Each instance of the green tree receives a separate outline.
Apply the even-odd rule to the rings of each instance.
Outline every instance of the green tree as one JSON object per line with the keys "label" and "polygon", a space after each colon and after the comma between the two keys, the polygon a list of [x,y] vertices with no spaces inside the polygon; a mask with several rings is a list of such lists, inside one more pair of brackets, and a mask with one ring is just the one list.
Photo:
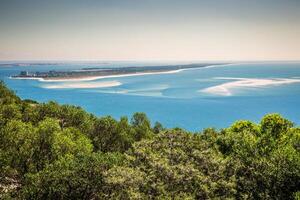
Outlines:
{"label": "green tree", "polygon": [[85,134],[88,135],[92,132],[94,125],[94,119],[93,115],[89,114],[85,111],[79,107],[72,106],[68,105],[64,105],[60,107],[60,115],[57,117],[59,118],[61,127],[75,127]]}
{"label": "green tree", "polygon": [[2,126],[4,125],[11,120],[18,120],[22,118],[22,115],[20,106],[18,104],[12,103],[14,104],[10,104],[2,105],[0,107],[0,117],[1,121],[0,122],[0,126]]}
{"label": "green tree", "polygon": [[235,123],[230,127],[222,132],[217,141],[220,150],[229,160],[236,177],[237,183],[237,193],[236,198],[243,199],[292,199],[294,194],[299,190],[300,155],[297,149],[298,140],[297,131],[299,129],[292,128],[293,124],[289,121],[276,114],[269,114],[264,117],[259,125],[246,121],[239,121]]}
{"label": "green tree", "polygon": [[6,176],[10,177],[13,176],[21,179],[24,174],[31,171],[35,171],[34,160],[33,162],[34,152],[37,147],[36,145],[37,141],[37,136],[35,128],[31,124],[27,124],[22,122],[18,120],[12,120],[7,123],[0,133],[0,150],[1,154],[0,159],[1,159],[0,164],[3,173],[7,172]]}
{"label": "green tree", "polygon": [[180,197],[195,199],[222,198],[231,198],[235,193],[235,184],[234,179],[228,170],[226,161],[222,159],[221,154],[214,150],[208,148],[208,145],[197,135],[190,134],[179,131],[171,131],[160,134],[152,140],[144,140],[134,144],[132,150],[128,152],[128,166],[114,167],[107,172],[106,180],[112,189],[111,194],[113,198],[134,199],[138,199],[142,198],[149,199],[174,199]]}
{"label": "green tree", "polygon": [[104,154],[100,153],[94,153],[92,154],[87,154],[76,156],[69,154],[67,154],[51,164],[47,165],[47,167],[41,171],[35,174],[28,174],[26,177],[26,183],[21,192],[21,198],[30,199],[101,199],[106,198],[106,186],[104,183],[103,174],[113,166],[120,165],[123,161],[123,157],[121,154],[111,153]]}
{"label": "green tree", "polygon": [[138,112],[134,114],[131,119],[131,124],[135,130],[135,137],[137,141],[142,140],[140,139],[150,138],[154,135],[153,134],[151,130],[151,126],[150,121],[147,117],[145,113]]}
{"label": "green tree", "polygon": [[42,170],[45,166],[53,161],[54,157],[52,151],[52,147],[54,140],[54,135],[61,131],[58,120],[53,119],[49,118],[46,118],[46,119],[42,121],[38,124],[37,131],[38,139],[37,143],[38,147],[35,150],[35,163],[37,164],[37,168],[38,170]]}
{"label": "green tree", "polygon": [[134,133],[135,135],[134,129],[132,129],[128,123],[128,119],[126,117],[122,117],[119,122],[112,118],[113,117],[107,116],[109,117],[105,117],[98,119],[95,123],[95,128],[92,136],[90,137],[92,138],[95,149],[95,150],[99,151],[107,152],[111,151],[112,152],[116,151],[123,152],[127,150],[131,147],[131,144],[135,141],[134,138]]}
{"label": "green tree", "polygon": [[156,135],[157,134],[164,130],[164,129],[163,125],[159,122],[155,122],[153,129],[153,131]]}
{"label": "green tree", "polygon": [[5,84],[1,79],[0,82],[0,105],[11,104],[15,103],[17,104],[21,103],[21,99],[17,96],[15,94],[13,91],[8,89]]}
{"label": "green tree", "polygon": [[51,102],[39,104],[36,109],[37,109],[38,113],[38,121],[45,120],[43,119],[50,118],[59,118],[60,114],[61,114],[61,110],[59,105],[55,102],[53,101],[49,101]]}
{"label": "green tree", "polygon": [[93,145],[91,143],[90,139],[88,138],[78,130],[74,128],[68,128],[61,131],[55,132],[54,133],[53,138],[53,142],[51,145],[51,153],[54,160],[55,160],[67,154],[79,155],[82,154],[87,154],[91,153],[93,149]]}

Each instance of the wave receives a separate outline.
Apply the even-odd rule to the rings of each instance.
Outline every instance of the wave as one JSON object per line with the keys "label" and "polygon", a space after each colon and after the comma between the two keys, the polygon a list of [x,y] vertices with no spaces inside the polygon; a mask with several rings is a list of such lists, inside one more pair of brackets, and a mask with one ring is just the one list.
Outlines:
{"label": "wave", "polygon": [[200,90],[200,92],[208,93],[210,94],[224,96],[232,96],[234,92],[234,90],[238,89],[257,88],[269,87],[282,85],[289,84],[300,83],[300,79],[288,78],[273,78],[267,79],[247,78],[234,78],[228,77],[230,78],[222,77],[218,77],[214,79],[233,80],[235,81],[233,81],[214,86],[210,87]]}
{"label": "wave", "polygon": [[117,81],[108,81],[106,82],[99,82],[81,83],[68,83],[53,85],[45,85],[41,86],[44,88],[51,89],[69,89],[73,88],[74,89],[78,88],[82,89],[91,88],[99,88],[114,87],[122,85],[123,84]]}

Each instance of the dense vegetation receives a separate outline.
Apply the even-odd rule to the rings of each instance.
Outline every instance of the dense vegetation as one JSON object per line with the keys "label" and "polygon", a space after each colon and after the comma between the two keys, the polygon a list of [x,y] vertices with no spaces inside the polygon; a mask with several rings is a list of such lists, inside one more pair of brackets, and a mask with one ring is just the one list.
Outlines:
{"label": "dense vegetation", "polygon": [[277,114],[266,115],[258,125],[249,121],[238,121],[228,128],[218,131],[211,129],[207,129],[200,133],[190,133],[178,128],[174,129],[166,129],[158,122],[153,128],[144,113],[135,113],[130,121],[126,117],[116,120],[111,117],[96,117],[75,106],[65,105],[60,105],[54,102],[44,103],[39,103],[29,100],[22,100],[0,82],[0,199],[181,199],[300,199],[300,128],[294,126],[291,122]]}

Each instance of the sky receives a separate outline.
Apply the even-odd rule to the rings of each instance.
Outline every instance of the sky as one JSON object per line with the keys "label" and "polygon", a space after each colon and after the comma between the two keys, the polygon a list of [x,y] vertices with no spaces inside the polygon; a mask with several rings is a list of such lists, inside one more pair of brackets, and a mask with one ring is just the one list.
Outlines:
{"label": "sky", "polygon": [[249,61],[264,60],[300,60],[300,0],[164,0],[0,0],[0,60],[201,60],[206,61],[245,60]]}

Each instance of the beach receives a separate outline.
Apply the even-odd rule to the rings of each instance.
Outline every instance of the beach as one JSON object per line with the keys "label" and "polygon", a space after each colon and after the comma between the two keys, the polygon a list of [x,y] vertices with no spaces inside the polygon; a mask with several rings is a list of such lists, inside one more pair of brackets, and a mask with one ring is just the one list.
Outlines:
{"label": "beach", "polygon": [[27,80],[25,79],[32,80],[36,80],[44,82],[63,82],[72,81],[70,82],[77,81],[91,81],[100,79],[115,78],[125,77],[138,76],[148,75],[167,74],[178,73],[185,70],[189,70],[187,69],[177,69],[179,70],[175,70],[156,72],[148,72],[138,73],[120,74],[114,75],[96,76],[87,76],[69,77],[49,77],[45,78],[39,77],[11,77],[9,78],[16,79],[22,79]]}

